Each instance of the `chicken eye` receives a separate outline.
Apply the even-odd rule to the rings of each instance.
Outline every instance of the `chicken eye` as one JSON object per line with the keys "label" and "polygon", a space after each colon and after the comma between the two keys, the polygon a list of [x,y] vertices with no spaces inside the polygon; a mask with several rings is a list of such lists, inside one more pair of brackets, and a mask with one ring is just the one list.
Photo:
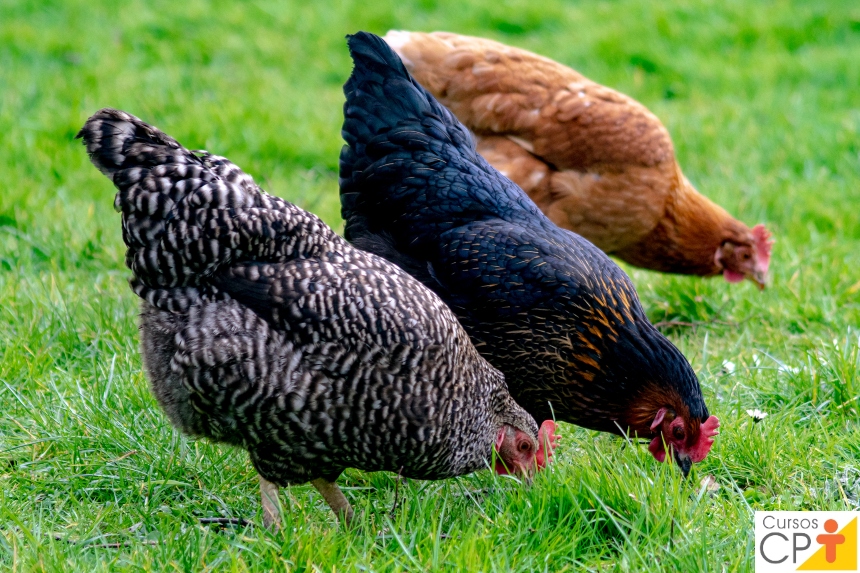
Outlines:
{"label": "chicken eye", "polygon": [[674,427],[673,430],[673,435],[675,439],[679,440],[683,440],[685,435],[684,429],[681,427]]}
{"label": "chicken eye", "polygon": [[531,450],[531,446],[532,445],[527,442],[522,442],[519,447],[520,452],[528,452]]}
{"label": "chicken eye", "polygon": [[750,259],[751,258],[751,254],[747,252],[745,252],[741,254],[741,259],[745,261]]}

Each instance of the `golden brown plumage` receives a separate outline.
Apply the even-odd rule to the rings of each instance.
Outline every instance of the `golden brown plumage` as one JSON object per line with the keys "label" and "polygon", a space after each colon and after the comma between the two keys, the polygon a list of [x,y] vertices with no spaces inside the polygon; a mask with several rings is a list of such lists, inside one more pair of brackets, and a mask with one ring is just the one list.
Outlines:
{"label": "golden brown plumage", "polygon": [[497,169],[522,187],[554,223],[584,236],[603,250],[637,266],[665,272],[710,276],[722,273],[732,283],[748,277],[763,287],[766,279],[771,241],[762,224],[750,229],[700,193],[685,178],[677,162],[669,133],[655,115],[631,98],[592,81],[572,69],[544,57],[490,40],[441,32],[425,33],[390,31],[385,39],[402,58],[412,75],[455,114],[478,137],[478,151]]}

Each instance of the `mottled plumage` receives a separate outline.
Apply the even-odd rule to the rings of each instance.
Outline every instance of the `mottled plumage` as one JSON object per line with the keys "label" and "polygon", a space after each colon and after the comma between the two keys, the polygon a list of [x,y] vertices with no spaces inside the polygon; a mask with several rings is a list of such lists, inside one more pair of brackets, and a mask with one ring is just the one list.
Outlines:
{"label": "mottled plumage", "polygon": [[533,419],[511,399],[501,374],[479,356],[460,324],[441,299],[404,272],[378,256],[355,249],[312,214],[262,191],[250,177],[224,158],[184,149],[172,138],[125,112],[105,108],[90,118],[80,132],[93,163],[117,185],[115,208],[121,212],[128,267],[133,271],[132,288],[142,299],[141,338],[144,362],[155,396],[173,423],[185,432],[245,448],[262,478],[278,485],[313,482],[332,504],[329,495],[342,496],[332,483],[345,467],[394,471],[413,478],[437,479],[464,474],[486,466],[504,428],[518,429],[529,443],[534,461],[538,428]]}
{"label": "mottled plumage", "polygon": [[357,246],[382,255],[410,272],[442,297],[457,315],[481,354],[504,373],[514,399],[538,419],[550,417],[606,432],[630,432],[653,439],[652,452],[659,459],[664,458],[663,440],[674,447],[676,460],[684,468],[706,457],[717,420],[709,415],[695,374],[683,355],[648,322],[631,282],[619,267],[588,241],[551,223],[519,187],[498,173],[476,151],[470,132],[411,77],[397,56],[376,36],[361,32],[348,40],[356,66],[345,87],[343,136],[347,143],[341,154],[341,195],[346,237]]}

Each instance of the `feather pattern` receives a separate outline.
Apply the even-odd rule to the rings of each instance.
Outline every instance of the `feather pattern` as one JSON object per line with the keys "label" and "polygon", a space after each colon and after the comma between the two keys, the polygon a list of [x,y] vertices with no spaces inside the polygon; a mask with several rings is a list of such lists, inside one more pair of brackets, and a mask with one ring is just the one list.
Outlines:
{"label": "feather pattern", "polygon": [[502,375],[479,356],[459,322],[439,297],[387,260],[352,247],[317,217],[288,202],[263,192],[249,176],[223,157],[187,150],[172,138],[126,112],[104,108],[89,119],[79,133],[95,166],[118,187],[114,206],[121,213],[127,265],[133,271],[132,289],[142,299],[141,336],[144,361],[155,396],[173,423],[187,433],[243,447],[264,479],[282,485],[324,478],[332,482],[345,467],[398,471],[411,478],[436,479],[464,474],[487,466],[499,428],[510,424],[537,441],[538,427],[532,418],[511,399]]}

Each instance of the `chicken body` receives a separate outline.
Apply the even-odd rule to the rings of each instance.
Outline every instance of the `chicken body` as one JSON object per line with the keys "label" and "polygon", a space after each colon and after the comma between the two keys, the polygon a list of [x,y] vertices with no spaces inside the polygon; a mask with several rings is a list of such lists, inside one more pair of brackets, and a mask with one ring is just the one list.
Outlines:
{"label": "chicken body", "polygon": [[732,283],[747,277],[764,287],[771,253],[769,235],[762,225],[750,229],[700,193],[685,178],[676,159],[670,135],[655,114],[631,98],[592,81],[571,69],[542,56],[485,39],[441,32],[429,33],[390,31],[384,39],[398,52],[411,74],[478,136],[477,150],[503,174],[519,185],[554,223],[582,235],[598,247],[634,265],[664,272],[710,276],[722,273]]}
{"label": "chicken body", "polygon": [[315,216],[259,189],[252,179],[227,160],[204,152],[190,153],[170,137],[127,113],[106,108],[89,119],[80,133],[94,164],[117,185],[115,207],[121,214],[132,288],[142,298],[141,347],[153,392],[171,421],[182,431],[245,448],[262,479],[266,515],[273,520],[271,487],[312,481],[340,517],[348,520],[353,512],[333,482],[347,466],[369,471],[388,470],[419,479],[439,479],[468,473],[487,466],[495,443],[509,469],[527,473],[550,452],[538,451],[536,422],[510,397],[502,375],[481,358],[453,314],[437,296],[390,262],[352,247]]}
{"label": "chicken body", "polygon": [[664,444],[671,445],[676,460],[685,471],[708,454],[718,423],[706,408],[695,373],[681,353],[647,321],[629,278],[605,254],[583,238],[551,223],[519,187],[498,173],[476,151],[469,131],[410,76],[399,59],[379,37],[361,32],[348,40],[356,68],[345,86],[343,138],[348,142],[341,154],[341,195],[346,237],[356,245],[394,261],[439,294],[456,313],[482,355],[503,372],[514,399],[538,419],[551,417],[601,431],[634,434],[652,439],[651,452],[660,460],[667,458]]}

